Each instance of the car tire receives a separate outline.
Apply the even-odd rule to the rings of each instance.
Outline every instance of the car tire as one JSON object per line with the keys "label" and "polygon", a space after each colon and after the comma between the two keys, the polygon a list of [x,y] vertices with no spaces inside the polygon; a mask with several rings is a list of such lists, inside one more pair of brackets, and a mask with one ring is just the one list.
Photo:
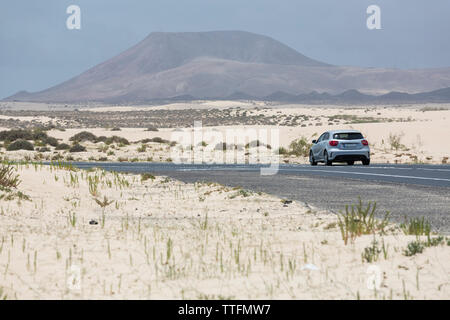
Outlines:
{"label": "car tire", "polygon": [[370,159],[365,159],[367,160],[362,160],[362,164],[365,165],[369,165],[370,163]]}
{"label": "car tire", "polygon": [[316,166],[317,164],[317,163],[314,158],[313,153],[310,151],[309,159],[311,166]]}
{"label": "car tire", "polygon": [[325,165],[330,166],[332,165],[332,161],[330,159],[329,161],[328,154],[326,151],[324,154],[324,159]]}
{"label": "car tire", "polygon": [[349,166],[354,165],[354,161],[347,161],[347,165],[351,165]]}

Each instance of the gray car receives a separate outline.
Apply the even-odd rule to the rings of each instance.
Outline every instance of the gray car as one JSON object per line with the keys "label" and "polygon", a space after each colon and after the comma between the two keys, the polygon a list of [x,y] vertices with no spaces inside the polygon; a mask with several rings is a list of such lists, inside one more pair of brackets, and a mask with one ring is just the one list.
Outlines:
{"label": "gray car", "polygon": [[370,165],[370,150],[368,142],[358,130],[332,130],[324,133],[316,140],[311,141],[313,144],[310,149],[309,159],[311,165],[317,165],[318,162],[323,162],[327,165],[332,165],[333,162],[345,162],[349,165],[353,165],[355,161],[362,161],[363,165]]}

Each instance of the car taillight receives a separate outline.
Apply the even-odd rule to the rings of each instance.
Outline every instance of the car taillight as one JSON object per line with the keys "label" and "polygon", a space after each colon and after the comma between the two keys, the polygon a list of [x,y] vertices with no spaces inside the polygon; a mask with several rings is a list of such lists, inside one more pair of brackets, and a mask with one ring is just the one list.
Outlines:
{"label": "car taillight", "polygon": [[338,141],[332,140],[330,142],[329,140],[329,145],[332,146],[337,146],[338,145]]}
{"label": "car taillight", "polygon": [[368,145],[368,141],[364,139],[364,140],[361,141],[362,144],[366,146]]}

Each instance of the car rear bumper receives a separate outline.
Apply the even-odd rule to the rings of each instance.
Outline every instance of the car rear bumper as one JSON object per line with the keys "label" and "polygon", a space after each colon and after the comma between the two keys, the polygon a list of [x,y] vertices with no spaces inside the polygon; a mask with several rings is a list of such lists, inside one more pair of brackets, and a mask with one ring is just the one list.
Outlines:
{"label": "car rear bumper", "polygon": [[356,161],[369,160],[370,158],[370,150],[362,149],[364,150],[342,150],[336,149],[334,150],[330,150],[329,153],[329,159],[332,161],[337,161],[335,162],[343,161],[341,162],[350,161]]}

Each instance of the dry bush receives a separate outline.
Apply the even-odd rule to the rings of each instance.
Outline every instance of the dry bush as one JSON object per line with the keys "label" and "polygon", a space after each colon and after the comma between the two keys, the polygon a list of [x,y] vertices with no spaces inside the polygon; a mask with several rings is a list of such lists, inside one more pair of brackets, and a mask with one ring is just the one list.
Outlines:
{"label": "dry bush", "polygon": [[15,174],[15,169],[12,165],[3,163],[0,167],[0,190],[5,191],[9,191],[13,188],[17,188],[20,183],[19,176],[18,174]]}

